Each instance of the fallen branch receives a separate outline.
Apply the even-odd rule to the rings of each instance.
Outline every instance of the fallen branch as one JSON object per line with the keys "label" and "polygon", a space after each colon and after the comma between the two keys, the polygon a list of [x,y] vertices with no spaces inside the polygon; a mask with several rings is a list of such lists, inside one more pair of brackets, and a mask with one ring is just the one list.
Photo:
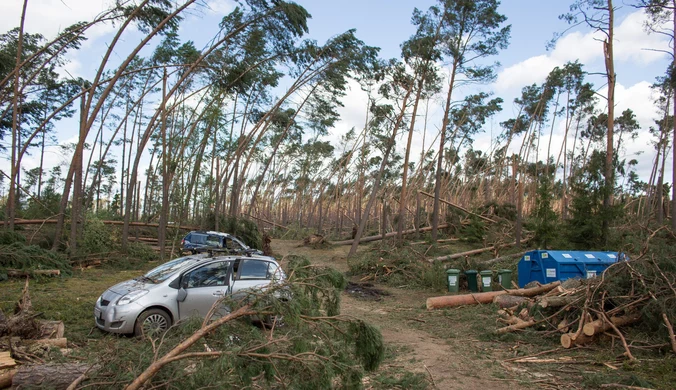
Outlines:
{"label": "fallen branch", "polygon": [[666,314],[667,313],[662,313],[662,317],[669,334],[670,341],[672,349],[672,350],[676,355],[676,335],[675,335],[673,327]]}
{"label": "fallen branch", "polygon": [[[439,199],[439,201],[448,205],[464,212],[468,214],[476,216],[486,221],[493,223],[497,223],[498,222],[494,220],[479,214],[477,214],[466,209],[449,201],[443,199]],[[418,192],[422,194],[432,198],[436,197],[432,194],[428,193],[424,191],[420,191]]]}
{"label": "fallen branch", "polygon": [[256,314],[254,311],[251,311],[251,305],[245,305],[235,311],[217,319],[213,322],[200,328],[192,335],[178,345],[162,357],[154,362],[149,366],[124,389],[129,390],[136,390],[140,388],[158,372],[163,367],[167,364],[178,359],[179,355],[203,337],[225,323],[241,317]]}
{"label": "fallen branch", "polygon": [[[483,248],[477,249],[472,250],[464,252],[428,259],[429,262],[442,261],[446,261],[465,257],[466,256],[470,256],[494,250],[500,248],[509,247],[515,245],[513,241],[512,243],[501,244]],[[527,243],[531,239],[530,237],[521,241],[521,245]]]}
{"label": "fallen branch", "polygon": [[[397,232],[390,232],[382,235],[363,237],[359,240],[359,243],[363,243],[382,240],[382,239],[387,238],[395,237],[397,234]],[[405,230],[401,233],[404,235],[416,234],[418,232],[432,231],[432,227],[425,227],[417,230],[415,229]],[[331,244],[338,245],[351,245],[354,240],[344,240],[342,241],[335,241]],[[449,224],[442,224],[437,228],[441,229],[449,227]]]}

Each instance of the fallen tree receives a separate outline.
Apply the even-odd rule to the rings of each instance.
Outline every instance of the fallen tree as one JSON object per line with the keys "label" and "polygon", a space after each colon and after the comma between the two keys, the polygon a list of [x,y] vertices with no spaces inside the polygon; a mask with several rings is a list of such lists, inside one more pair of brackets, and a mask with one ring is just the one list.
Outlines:
{"label": "fallen tree", "polygon": [[427,309],[433,309],[453,307],[458,306],[475,304],[492,303],[495,297],[506,294],[522,297],[533,297],[547,292],[559,286],[562,283],[557,281],[552,283],[532,288],[526,289],[507,290],[469,294],[434,297],[428,298],[426,304]]}
{"label": "fallen tree", "polygon": [[[360,245],[362,243],[377,241],[382,240],[385,238],[389,238],[396,237],[397,232],[390,232],[383,235],[378,235],[374,236],[362,237],[359,241]],[[425,227],[417,230],[415,229],[405,230],[401,233],[404,235],[408,235],[415,234],[421,232],[431,231],[433,227]],[[338,245],[351,245],[355,240],[344,240],[342,241],[335,241],[331,244]],[[439,229],[447,228],[451,225],[443,224],[439,225]]]}

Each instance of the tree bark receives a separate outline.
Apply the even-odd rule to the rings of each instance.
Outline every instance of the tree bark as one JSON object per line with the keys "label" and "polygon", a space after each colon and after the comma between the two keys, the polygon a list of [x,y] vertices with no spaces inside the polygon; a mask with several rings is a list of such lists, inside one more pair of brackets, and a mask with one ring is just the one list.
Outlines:
{"label": "tree bark", "polygon": [[89,370],[91,366],[83,363],[67,363],[63,364],[25,365],[18,369],[12,380],[12,384],[13,388],[47,388],[56,390],[67,389],[69,385],[83,374]]}
{"label": "tree bark", "polygon": [[428,298],[426,303],[427,309],[445,308],[466,305],[490,303],[498,296],[506,294],[523,297],[533,297],[547,292],[559,286],[561,282],[557,281],[537,287],[528,289],[507,290],[487,292],[471,294],[434,297]]}
{"label": "tree bark", "polygon": [[614,156],[613,146],[614,124],[614,97],[616,78],[614,67],[613,47],[614,33],[614,12],[612,0],[607,0],[608,12],[608,36],[606,41],[604,41],[604,54],[607,78],[608,119],[607,126],[607,139],[605,169],[605,189],[606,191],[603,202],[603,206],[606,213],[602,225],[602,233],[604,245],[608,244],[609,235],[610,211],[612,204],[612,199],[614,188],[614,168],[613,164]]}

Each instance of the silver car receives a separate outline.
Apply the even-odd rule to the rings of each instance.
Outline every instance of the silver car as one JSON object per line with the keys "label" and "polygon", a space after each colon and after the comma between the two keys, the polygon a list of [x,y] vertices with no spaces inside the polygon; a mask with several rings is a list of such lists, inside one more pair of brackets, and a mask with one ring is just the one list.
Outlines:
{"label": "silver car", "polygon": [[140,277],[120,283],[108,289],[100,296],[95,305],[94,314],[96,326],[102,330],[115,333],[139,335],[150,332],[164,331],[177,321],[193,316],[205,317],[216,301],[229,294],[243,293],[249,290],[264,289],[272,283],[283,282],[285,275],[278,263],[272,257],[255,255],[243,256],[223,255],[212,253],[180,257],[157,267]]}

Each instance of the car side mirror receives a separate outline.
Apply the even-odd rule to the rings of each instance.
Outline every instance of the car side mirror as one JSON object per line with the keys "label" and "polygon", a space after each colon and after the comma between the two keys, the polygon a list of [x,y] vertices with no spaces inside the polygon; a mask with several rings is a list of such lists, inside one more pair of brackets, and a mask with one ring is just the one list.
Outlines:
{"label": "car side mirror", "polygon": [[181,287],[178,291],[177,296],[177,301],[179,302],[184,302],[187,296],[187,292],[185,288]]}

